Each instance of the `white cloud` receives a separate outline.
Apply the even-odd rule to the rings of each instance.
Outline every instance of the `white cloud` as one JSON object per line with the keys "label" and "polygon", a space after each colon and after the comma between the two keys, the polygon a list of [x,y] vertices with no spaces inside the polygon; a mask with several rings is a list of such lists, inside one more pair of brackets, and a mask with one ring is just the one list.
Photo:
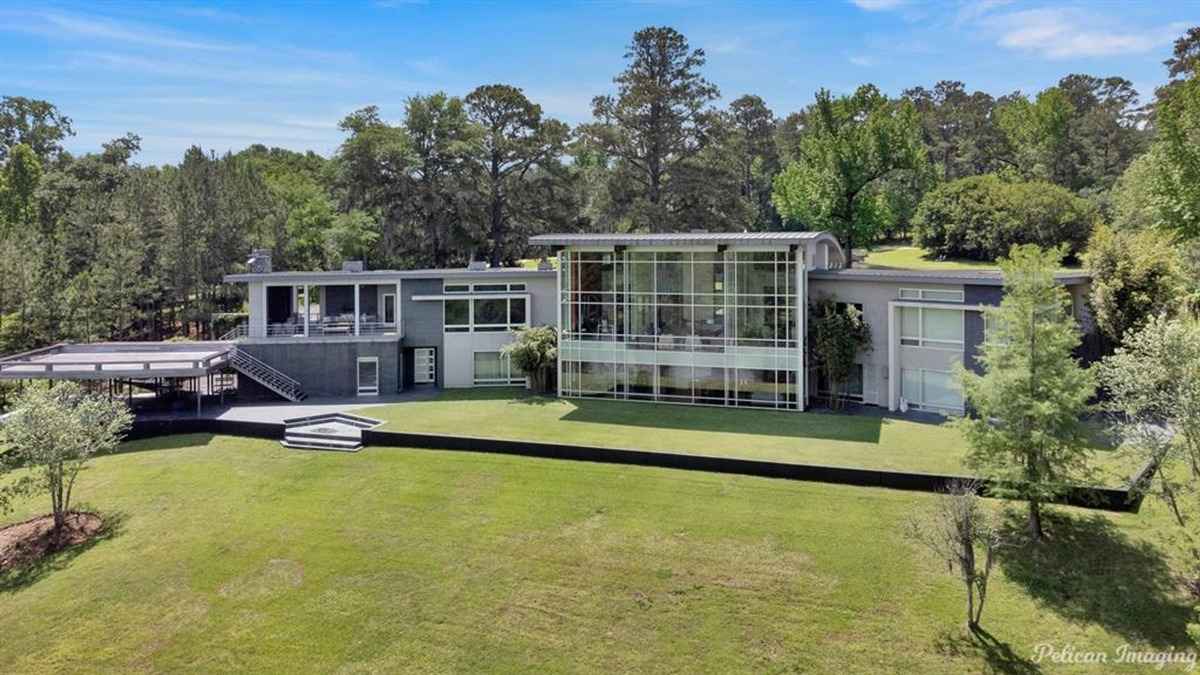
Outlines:
{"label": "white cloud", "polygon": [[856,6],[866,11],[884,11],[896,9],[906,4],[906,0],[849,0]]}
{"label": "white cloud", "polygon": [[871,58],[866,56],[850,56],[848,59],[851,64],[862,67],[868,67],[874,65],[875,61]]}
{"label": "white cloud", "polygon": [[1052,59],[1094,57],[1146,52],[1170,44],[1188,25],[1179,23],[1143,28],[1116,26],[1091,13],[1063,8],[1047,8],[1027,10],[989,16],[983,19],[983,26],[996,34],[997,43],[1005,48],[1033,53]]}
{"label": "white cloud", "polygon": [[0,12],[0,31],[19,32],[55,39],[79,38],[87,40],[97,40],[134,45],[179,50],[222,52],[242,51],[243,47],[232,44],[192,39],[187,37],[173,34],[160,27],[128,23],[121,23],[104,18],[51,11],[34,11],[30,12]]}

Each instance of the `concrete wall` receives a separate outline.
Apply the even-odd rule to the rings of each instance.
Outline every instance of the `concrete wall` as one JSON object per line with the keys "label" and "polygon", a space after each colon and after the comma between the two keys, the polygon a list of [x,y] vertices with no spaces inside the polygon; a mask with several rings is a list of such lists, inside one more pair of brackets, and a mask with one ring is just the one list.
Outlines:
{"label": "concrete wall", "polygon": [[[401,375],[399,342],[392,338],[383,340],[331,341],[291,341],[244,343],[239,348],[299,381],[309,397],[339,396],[354,396],[357,392],[357,358],[362,357],[377,357],[379,361],[380,394],[394,393],[400,390]],[[239,376],[240,387],[246,388],[239,392],[249,397],[262,397],[262,389],[245,376]]]}

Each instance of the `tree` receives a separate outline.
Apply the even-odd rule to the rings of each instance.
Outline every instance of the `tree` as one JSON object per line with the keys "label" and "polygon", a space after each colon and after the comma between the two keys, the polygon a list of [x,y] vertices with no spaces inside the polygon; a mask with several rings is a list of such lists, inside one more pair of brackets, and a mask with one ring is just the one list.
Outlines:
{"label": "tree", "polygon": [[1182,239],[1200,238],[1200,78],[1193,78],[1178,83],[1157,107],[1157,143],[1161,161],[1153,189],[1156,198],[1160,200],[1163,225],[1175,231]]}
{"label": "tree", "polygon": [[1056,87],[1051,87],[1037,94],[1033,102],[1021,95],[1012,96],[996,109],[997,123],[1005,134],[1012,149],[1011,161],[1024,179],[1048,181],[1072,190],[1078,189],[1073,178],[1073,154],[1071,146],[1071,122],[1077,112],[1066,92]]}
{"label": "tree", "polygon": [[859,243],[870,243],[884,223],[879,217],[871,191],[881,180],[899,171],[918,171],[926,168],[925,152],[921,138],[919,118],[911,102],[891,101],[871,85],[863,85],[853,95],[835,98],[825,89],[817,93],[817,101],[806,116],[808,123],[801,137],[798,158],[787,166],[774,180],[773,202],[786,223],[795,227],[830,230],[838,237],[850,266],[854,246]]}
{"label": "tree", "polygon": [[1089,300],[1097,325],[1106,336],[1119,343],[1129,331],[1139,328],[1148,318],[1174,312],[1179,308],[1183,297],[1186,280],[1179,255],[1170,237],[1157,230],[1139,230],[1120,232],[1101,224],[1094,231],[1082,260],[1092,276]]}
{"label": "tree", "polygon": [[616,204],[635,230],[668,231],[693,225],[677,217],[680,186],[675,178],[680,166],[701,151],[708,142],[707,135],[716,119],[707,106],[719,97],[719,90],[699,73],[706,60],[703,49],[691,49],[685,37],[670,27],[648,27],[636,32],[625,56],[629,66],[613,80],[618,89],[616,96],[602,95],[593,99],[594,123],[582,127],[581,132],[600,152],[617,163],[614,181],[627,181]]}
{"label": "tree", "polygon": [[808,326],[808,341],[814,364],[829,385],[829,407],[837,410],[842,404],[841,389],[850,376],[858,355],[872,349],[870,329],[862,317],[862,312],[853,306],[837,302],[831,298],[820,298],[811,305]]}
{"label": "tree", "polygon": [[404,214],[416,229],[413,239],[425,259],[435,267],[447,267],[452,261],[465,263],[471,248],[480,244],[481,234],[471,225],[480,221],[471,212],[471,196],[468,191],[466,175],[471,157],[478,153],[481,130],[469,120],[462,99],[438,92],[432,95],[411,97],[407,102],[404,126],[410,143],[413,163],[403,182]]}
{"label": "tree", "polygon": [[531,102],[518,87],[500,84],[479,86],[465,98],[468,117],[483,130],[478,153],[472,157],[474,180],[485,204],[487,229],[488,258],[492,267],[515,261],[515,252],[523,248],[523,240],[562,221],[560,210],[546,207],[565,198],[566,194],[554,195],[555,188],[565,188],[568,174],[559,160],[570,134],[569,128],[557,120],[543,118],[541,106]]}
{"label": "tree", "polygon": [[782,222],[771,201],[771,189],[772,181],[781,168],[779,155],[775,142],[776,121],[774,115],[761,98],[753,95],[744,95],[731,103],[725,116],[727,129],[724,142],[720,144],[720,153],[733,163],[739,183],[738,190],[741,197],[749,203],[754,213],[751,227],[756,230],[776,229]]}
{"label": "tree", "polygon": [[28,489],[46,492],[50,498],[56,536],[61,533],[71,509],[74,486],[79,473],[92,456],[114,450],[131,424],[132,416],[125,404],[86,391],[75,382],[65,381],[52,386],[48,383],[37,383],[27,388],[18,398],[15,411],[2,428],[3,439],[20,463],[34,468],[34,473],[26,481]]}
{"label": "tree", "polygon": [[0,164],[5,162],[11,149],[19,143],[28,146],[41,161],[57,159],[62,151],[61,143],[66,137],[74,135],[70,119],[49,102],[17,96],[4,96],[0,101]]}
{"label": "tree", "polygon": [[1125,231],[1160,227],[1164,221],[1161,204],[1154,192],[1154,183],[1162,169],[1161,149],[1157,145],[1153,145],[1144,153],[1132,161],[1115,183],[1110,195],[1111,222],[1114,230]]}
{"label": "tree", "polygon": [[1082,250],[1099,216],[1097,208],[1064,188],[1045,182],[1007,181],[994,174],[964,178],[937,186],[925,195],[916,211],[913,222],[914,243],[939,256],[992,261],[1006,254],[1013,245],[1036,244],[1045,247],[1063,245],[1069,255],[1075,256]]}
{"label": "tree", "polygon": [[994,112],[997,103],[991,95],[981,91],[968,93],[963,83],[956,81],[940,81],[930,90],[920,86],[906,90],[902,96],[913,103],[921,117],[923,136],[929,160],[935,168],[939,179],[945,181],[992,172],[1004,167],[998,158],[1008,156],[1007,138],[997,124]]}
{"label": "tree", "polygon": [[987,596],[990,574],[994,565],[996,552],[1002,542],[1000,531],[978,495],[979,485],[969,482],[952,483],[927,512],[913,517],[905,524],[905,537],[927,549],[952,573],[957,573],[965,588],[967,625],[972,631],[979,628]]}
{"label": "tree", "polygon": [[534,392],[548,393],[553,382],[552,373],[557,364],[558,344],[557,330],[551,326],[538,326],[516,330],[516,339],[502,348],[502,353],[509,359],[512,366],[527,374]]}
{"label": "tree", "polygon": [[1081,419],[1095,390],[1094,375],[1072,356],[1081,339],[1071,312],[1068,292],[1053,279],[1062,258],[1062,249],[1044,250],[1032,244],[1014,247],[1008,259],[1002,260],[1005,294],[998,308],[986,310],[990,325],[978,359],[983,368],[982,376],[960,367],[960,380],[971,415],[960,422],[969,447],[967,465],[992,481],[998,496],[1028,501],[1030,535],[1038,540],[1042,536],[1041,505],[1065,491],[1071,480],[1085,476],[1089,449]]}
{"label": "tree", "polygon": [[1180,83],[1192,77],[1200,67],[1200,25],[1188,28],[1183,35],[1175,40],[1171,56],[1162,63],[1168,69],[1169,82],[1155,90],[1156,99],[1160,101],[1169,96]]}
{"label": "tree", "polygon": [[1136,457],[1139,464],[1151,466],[1149,481],[1132,487],[1157,496],[1167,504],[1177,526],[1171,548],[1181,554],[1192,592],[1200,593],[1200,515],[1199,511],[1200,484],[1200,325],[1193,318],[1172,319],[1159,315],[1151,317],[1119,347],[1099,365],[1099,380],[1109,394],[1105,408],[1116,417],[1115,427],[1126,451]]}

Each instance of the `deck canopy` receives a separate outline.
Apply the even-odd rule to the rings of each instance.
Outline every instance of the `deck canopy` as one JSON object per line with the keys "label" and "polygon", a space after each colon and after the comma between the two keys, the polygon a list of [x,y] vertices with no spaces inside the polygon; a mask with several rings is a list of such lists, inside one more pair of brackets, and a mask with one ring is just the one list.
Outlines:
{"label": "deck canopy", "polygon": [[220,370],[227,365],[233,344],[225,342],[123,342],[79,344],[64,343],[7,357],[0,358],[0,379],[39,379],[96,380],[200,377]]}

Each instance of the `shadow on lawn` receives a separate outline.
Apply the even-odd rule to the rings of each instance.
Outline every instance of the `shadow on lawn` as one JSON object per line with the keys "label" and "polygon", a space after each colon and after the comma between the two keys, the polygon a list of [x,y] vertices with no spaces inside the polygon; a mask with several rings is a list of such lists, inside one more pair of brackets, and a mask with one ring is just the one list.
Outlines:
{"label": "shadow on lawn", "polygon": [[121,444],[115,451],[102,456],[118,455],[148,451],[175,450],[208,445],[213,441],[216,435],[209,433],[193,433],[159,436],[127,441]]}
{"label": "shadow on lawn", "polygon": [[947,631],[940,635],[935,644],[935,649],[944,656],[975,658],[985,661],[986,669],[982,672],[1016,675],[1031,675],[1043,672],[1036,663],[1016,653],[1009,644],[1002,642],[981,627],[964,633]]}
{"label": "shadow on lawn", "polygon": [[[119,536],[123,533],[126,516],[123,512],[105,512],[100,514],[103,520],[102,528],[91,538],[81,543],[66,547],[44,556],[37,560],[15,568],[0,571],[0,594],[11,593],[27,588],[53,573],[68,567],[74,559],[86,552],[99,543]],[[89,510],[81,505],[77,510],[84,511]]]}
{"label": "shadow on lawn", "polygon": [[884,419],[878,415],[803,413],[784,411],[694,406],[586,399],[571,399],[574,409],[562,417],[562,421],[693,431],[788,437],[798,439],[820,439],[875,444],[879,442]]}
{"label": "shadow on lawn", "polygon": [[1008,511],[1003,524],[1004,533],[1010,544],[999,549],[999,561],[1006,577],[1043,605],[1069,620],[1084,623],[1094,623],[1131,641],[1140,641],[1158,648],[1189,645],[1186,626],[1192,615],[1191,608],[1176,598],[1177,584],[1157,548],[1148,542],[1133,541],[1101,514],[1075,515],[1055,510],[1044,512],[1045,539],[1040,543],[1031,542],[1027,534],[1026,512]]}

